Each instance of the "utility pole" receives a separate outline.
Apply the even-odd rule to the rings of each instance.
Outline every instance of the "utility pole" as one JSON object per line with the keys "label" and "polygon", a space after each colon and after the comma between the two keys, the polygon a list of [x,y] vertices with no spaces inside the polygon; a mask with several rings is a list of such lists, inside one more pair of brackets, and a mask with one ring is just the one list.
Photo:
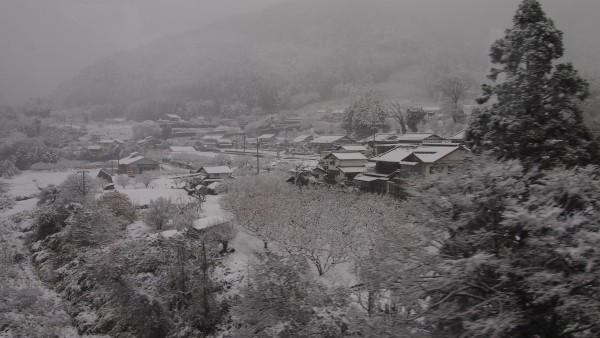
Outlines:
{"label": "utility pole", "polygon": [[257,174],[261,173],[259,171],[259,138],[257,138],[256,143],[257,143],[256,152],[257,168]]}
{"label": "utility pole", "polygon": [[288,129],[286,126],[285,131],[285,150],[284,154],[287,154],[288,148],[289,148],[288,143]]}
{"label": "utility pole", "polygon": [[86,187],[85,174],[89,171],[83,170],[76,172],[82,174],[82,185],[83,185],[82,189],[82,193],[85,197],[86,193]]}
{"label": "utility pole", "polygon": [[243,152],[246,153],[246,134],[244,131],[243,136]]}

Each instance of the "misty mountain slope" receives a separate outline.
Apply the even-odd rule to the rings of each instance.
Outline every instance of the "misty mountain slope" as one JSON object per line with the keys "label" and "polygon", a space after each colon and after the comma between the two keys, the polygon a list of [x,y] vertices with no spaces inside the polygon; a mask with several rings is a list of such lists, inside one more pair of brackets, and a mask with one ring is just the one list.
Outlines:
{"label": "misty mountain slope", "polygon": [[438,77],[448,72],[467,72],[479,79],[486,72],[488,47],[502,27],[508,26],[517,2],[511,0],[499,5],[493,1],[460,0],[456,1],[426,0],[417,2],[405,0],[324,0],[282,2],[260,13],[235,17],[188,33],[162,38],[132,51],[123,52],[102,60],[87,68],[71,81],[56,90],[55,100],[62,106],[84,106],[153,100],[188,101],[208,100],[220,104],[239,100],[251,107],[259,106],[268,111],[288,107],[295,97],[304,95],[316,100],[348,95],[353,87],[389,81],[406,81],[403,72],[411,73],[411,85],[425,88]]}

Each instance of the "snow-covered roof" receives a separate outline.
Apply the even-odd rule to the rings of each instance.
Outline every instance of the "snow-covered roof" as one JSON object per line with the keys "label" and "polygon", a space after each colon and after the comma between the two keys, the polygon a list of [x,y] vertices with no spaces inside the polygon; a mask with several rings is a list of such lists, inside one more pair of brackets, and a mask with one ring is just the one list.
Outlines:
{"label": "snow-covered roof", "polygon": [[171,146],[170,149],[171,152],[194,152],[196,151],[193,147],[189,146]]}
{"label": "snow-covered roof", "polygon": [[342,150],[351,151],[357,151],[359,152],[368,150],[369,149],[362,145],[341,145],[338,149]]}
{"label": "snow-covered roof", "polygon": [[227,217],[222,215],[223,216],[211,216],[200,219],[194,221],[193,226],[196,230],[201,230],[212,227],[213,226],[220,225],[228,222],[232,220],[231,219]]}
{"label": "snow-covered roof", "polygon": [[217,134],[212,134],[208,135],[204,135],[206,136],[202,137],[202,140],[218,140],[223,138],[224,136],[225,135]]}
{"label": "snow-covered roof", "polygon": [[438,136],[433,133],[408,133],[403,135],[399,135],[397,139],[399,141],[421,141],[433,136]]}
{"label": "snow-covered roof", "polygon": [[418,158],[423,162],[428,163],[433,163],[445,157],[451,153],[459,149],[466,149],[460,145],[446,146],[439,146],[427,145],[425,146],[421,146],[415,149],[413,153]]}
{"label": "snow-covered roof", "polygon": [[292,143],[297,143],[306,141],[307,139],[311,137],[311,135],[300,135],[291,140]]}
{"label": "snow-covered roof", "polygon": [[367,160],[367,156],[366,158],[362,153],[358,152],[332,152],[332,153],[326,156],[326,158],[333,156],[340,160]]}
{"label": "snow-covered roof", "polygon": [[210,184],[206,187],[213,190],[214,190],[218,188],[221,184],[220,182],[214,182]]}
{"label": "snow-covered roof", "polygon": [[135,157],[130,157],[124,158],[119,160],[119,164],[126,165],[132,164],[141,160],[143,160],[156,163],[158,164],[158,162],[152,160],[147,158],[144,156],[133,156]]}
{"label": "snow-covered roof", "polygon": [[398,163],[405,160],[409,156],[413,153],[415,147],[397,147],[378,156],[370,159],[371,161],[382,162],[391,162]]}
{"label": "snow-covered roof", "polygon": [[173,119],[180,119],[182,118],[178,115],[174,114],[165,114],[165,116]]}
{"label": "snow-covered roof", "polygon": [[359,174],[354,179],[354,181],[373,182],[371,181],[382,180],[388,180],[383,178],[370,176]]}
{"label": "snow-covered roof", "polygon": [[452,140],[464,140],[465,138],[465,131],[462,131],[451,137],[449,138]]}
{"label": "snow-covered roof", "polygon": [[361,173],[366,171],[368,167],[364,166],[358,166],[356,167],[338,167],[339,170],[345,173]]}
{"label": "snow-covered roof", "polygon": [[389,133],[379,133],[374,135],[372,135],[363,139],[358,142],[361,143],[366,143],[374,141],[377,142],[393,140],[396,140],[398,137],[398,135]]}
{"label": "snow-covered roof", "polygon": [[197,171],[201,171],[203,168],[206,173],[211,174],[229,174],[233,173],[233,170],[227,166],[214,166],[208,167],[210,166],[206,166],[201,168]]}
{"label": "snow-covered roof", "polygon": [[323,135],[325,136],[321,136],[317,137],[310,142],[310,143],[317,144],[322,144],[333,143],[347,136],[343,135]]}
{"label": "snow-covered roof", "polygon": [[263,134],[258,137],[259,141],[261,139],[270,139],[276,137],[276,134]]}

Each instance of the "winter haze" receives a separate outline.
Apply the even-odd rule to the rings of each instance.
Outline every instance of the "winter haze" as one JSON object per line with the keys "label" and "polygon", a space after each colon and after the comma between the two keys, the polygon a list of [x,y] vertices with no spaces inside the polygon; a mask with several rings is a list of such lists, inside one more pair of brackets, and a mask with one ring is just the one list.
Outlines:
{"label": "winter haze", "polygon": [[0,338],[25,337],[262,337],[389,338],[493,337],[577,338],[600,337],[600,46],[599,0],[0,0]]}
{"label": "winter haze", "polygon": [[[201,35],[206,25],[224,18],[250,12],[259,12],[269,5],[283,1],[267,0],[171,0],[101,0],[5,0],[0,3],[0,44],[2,51],[0,62],[0,98],[10,103],[21,104],[26,98],[49,95],[57,85],[68,81],[84,68],[99,59],[124,50],[132,51],[138,46],[164,36],[166,41],[177,39],[177,35],[192,30],[192,35]],[[365,15],[364,20],[371,20],[371,25],[388,25],[387,18],[382,21],[364,11],[360,6],[383,7],[390,20],[397,20],[404,36],[420,44],[432,44],[442,53],[452,48],[469,47],[467,54],[484,63],[490,41],[509,25],[517,1],[467,0],[447,1],[437,0],[413,1],[361,1],[351,0],[312,1],[295,1],[298,6],[308,8],[302,14],[294,12],[294,2],[287,3],[279,9],[272,9],[250,25],[254,27],[267,24],[270,32],[281,30],[282,37],[292,44],[300,43],[288,28],[295,24],[302,26],[325,25],[329,15],[349,18]],[[600,10],[600,2],[592,0],[575,0],[571,1],[543,0],[546,10],[555,20],[558,27],[566,32],[568,48],[567,56],[577,61],[579,66],[588,69],[599,68],[600,43],[593,32],[600,30],[596,15]],[[260,32],[260,38],[267,32]]]}
{"label": "winter haze", "polygon": [[160,37],[196,29],[223,18],[262,9],[278,0],[105,0],[2,0],[0,4],[0,44],[2,48],[2,57],[0,61],[0,97],[12,103],[18,103],[30,97],[47,95],[59,83],[67,81],[83,68],[100,58],[108,56],[121,50],[131,49]]}

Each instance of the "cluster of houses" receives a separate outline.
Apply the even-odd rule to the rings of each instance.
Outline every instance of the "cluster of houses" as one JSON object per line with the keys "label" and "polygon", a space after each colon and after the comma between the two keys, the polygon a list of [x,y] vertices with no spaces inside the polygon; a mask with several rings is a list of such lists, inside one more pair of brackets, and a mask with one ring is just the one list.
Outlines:
{"label": "cluster of houses", "polygon": [[[307,172],[318,181],[334,184],[352,185],[359,189],[382,193],[396,194],[400,187],[402,179],[410,175],[428,176],[437,173],[446,173],[462,163],[469,151],[464,145],[464,132],[447,139],[443,138],[433,133],[412,133],[400,135],[392,134],[376,134],[358,141],[354,141],[348,137],[340,135],[330,136],[321,136],[306,142],[321,152],[320,161],[302,168],[302,172]],[[298,174],[298,169],[292,169],[293,173]]]}

